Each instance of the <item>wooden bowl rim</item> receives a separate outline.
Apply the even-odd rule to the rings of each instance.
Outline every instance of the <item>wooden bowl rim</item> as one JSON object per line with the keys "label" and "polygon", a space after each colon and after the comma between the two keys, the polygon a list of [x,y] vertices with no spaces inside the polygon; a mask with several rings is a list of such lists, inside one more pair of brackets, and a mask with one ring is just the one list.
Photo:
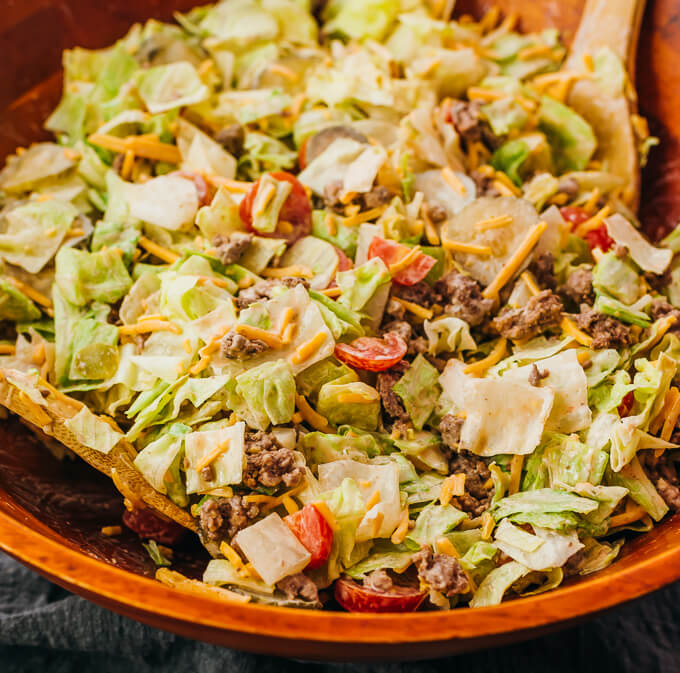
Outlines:
{"label": "wooden bowl rim", "polygon": [[[153,621],[153,616],[162,617],[179,630],[182,624],[190,623],[218,633],[222,631],[301,641],[374,644],[439,642],[449,640],[476,639],[543,627],[584,617],[646,594],[680,577],[680,544],[671,545],[631,565],[616,563],[603,573],[596,573],[589,579],[552,591],[486,608],[463,608],[450,611],[403,614],[357,614],[316,611],[249,604],[230,604],[215,598],[198,596],[167,587],[154,580],[118,568],[74,549],[38,531],[45,525],[17,505],[4,493],[0,492],[0,548],[47,578],[80,595],[142,621]],[[662,525],[677,528],[680,536],[680,515]]]}

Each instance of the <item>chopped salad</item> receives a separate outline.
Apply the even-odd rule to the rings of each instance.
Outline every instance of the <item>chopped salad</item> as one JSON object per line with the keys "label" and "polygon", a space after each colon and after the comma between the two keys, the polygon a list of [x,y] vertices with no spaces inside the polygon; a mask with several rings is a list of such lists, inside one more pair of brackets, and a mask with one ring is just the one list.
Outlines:
{"label": "chopped salad", "polygon": [[[56,138],[17,150],[0,173],[0,401],[39,434],[60,440],[60,456],[74,451],[110,476],[125,498],[124,522],[144,539],[162,582],[211,591],[227,600],[375,612],[486,606],[556,588],[569,576],[593,573],[614,562],[628,531],[647,531],[680,505],[679,457],[680,229],[654,245],[639,232],[634,194],[587,115],[569,102],[573,83],[588,79],[613,101],[629,100],[631,90],[625,68],[607,47],[587,56],[576,70],[564,68],[567,51],[555,30],[521,35],[514,16],[449,19],[452,4],[415,0],[332,0],[313,15],[306,0],[227,0],[177,15],[175,25],[149,20],[106,49],[65,51],[63,99],[44,125]],[[195,532],[211,555],[201,582],[172,571],[172,546],[187,529]],[[631,116],[641,165],[655,142],[641,117]]]}

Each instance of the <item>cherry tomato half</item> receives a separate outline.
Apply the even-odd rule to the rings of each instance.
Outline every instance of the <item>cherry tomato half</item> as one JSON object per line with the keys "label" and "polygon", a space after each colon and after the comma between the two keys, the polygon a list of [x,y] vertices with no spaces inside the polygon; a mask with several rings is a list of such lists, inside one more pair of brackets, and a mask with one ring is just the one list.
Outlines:
{"label": "cherry tomato half", "polygon": [[[279,181],[286,181],[292,184],[292,190],[281,209],[279,217],[279,223],[275,231],[271,233],[254,232],[259,236],[286,239],[288,243],[292,243],[311,232],[312,224],[312,214],[311,205],[304,187],[292,174],[284,171],[270,172],[271,177]],[[252,224],[252,208],[260,183],[258,179],[240,204],[240,217],[249,230],[254,231]],[[287,223],[286,227],[281,226],[282,221]]]}
{"label": "cherry tomato half", "polygon": [[306,549],[310,552],[312,557],[306,569],[313,569],[321,567],[329,558],[333,539],[333,531],[329,523],[321,513],[313,504],[308,504],[298,511],[283,518],[283,520]]}
{"label": "cherry tomato half", "polygon": [[[423,253],[419,253],[414,259],[413,262],[393,276],[392,280],[398,284],[409,286],[413,285],[425,278],[431,269],[436,263],[436,259]],[[375,236],[370,243],[368,251],[368,258],[380,257],[388,267],[402,259],[407,254],[411,252],[412,248],[398,243]]]}
{"label": "cherry tomato half", "polygon": [[335,348],[336,357],[347,364],[357,369],[375,372],[379,372],[389,369],[402,359],[407,351],[407,344],[400,336],[389,331],[382,338],[374,337],[361,337],[348,344],[338,343]]}
{"label": "cherry tomato half", "polygon": [[212,201],[215,191],[200,174],[190,171],[181,170],[170,173],[173,175],[191,180],[195,186],[200,206],[209,205]]}
{"label": "cherry tomato half", "polygon": [[373,613],[396,612],[412,612],[416,610],[425,598],[425,593],[416,588],[395,586],[388,592],[380,592],[362,585],[351,579],[342,577],[336,581],[334,589],[335,598],[344,609],[351,612],[369,612]]}
{"label": "cherry tomato half", "polygon": [[123,513],[122,519],[124,524],[144,539],[152,539],[162,544],[171,545],[179,541],[184,535],[186,531],[184,527],[177,523],[163,518],[148,509],[137,508],[131,511],[127,510]]}
{"label": "cherry tomato half", "polygon": [[623,418],[629,415],[632,409],[634,401],[634,395],[632,391],[624,396],[621,403],[618,407],[618,412],[620,417]]}
{"label": "cherry tomato half", "polygon": [[[591,250],[597,248],[601,248],[605,253],[613,247],[614,242],[609,236],[607,232],[606,225],[603,225],[587,232],[584,237]],[[570,223],[573,231],[582,223],[589,219],[591,216],[585,209],[575,206],[568,206],[560,209],[563,218]]]}

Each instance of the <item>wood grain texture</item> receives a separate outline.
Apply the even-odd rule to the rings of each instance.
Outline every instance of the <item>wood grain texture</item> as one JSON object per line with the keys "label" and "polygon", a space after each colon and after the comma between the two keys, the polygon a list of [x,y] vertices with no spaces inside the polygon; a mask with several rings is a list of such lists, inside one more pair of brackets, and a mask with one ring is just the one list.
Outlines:
{"label": "wood grain texture", "polygon": [[[644,594],[680,577],[680,516],[674,516],[648,534],[627,543],[620,560],[601,573],[571,581],[556,591],[490,608],[407,615],[359,615],[225,604],[213,599],[186,596],[146,578],[152,569],[134,537],[104,538],[98,527],[118,522],[120,503],[107,480],[81,466],[55,463],[10,422],[0,424],[0,547],[53,581],[100,604],[146,623],[187,636],[247,650],[309,659],[372,660],[428,658],[525,639],[546,632]],[[190,0],[109,0],[105,3],[86,0],[6,0],[0,18],[0,82],[0,157],[43,136],[40,125],[59,97],[61,84],[59,72],[61,50],[71,46],[103,47],[125,32],[134,21],[150,17],[169,19],[174,9],[186,9],[198,2]],[[649,0],[637,60],[637,79],[641,109],[662,141],[643,177],[642,218],[646,230],[658,235],[680,220],[680,30],[680,0]],[[458,11],[480,15],[493,4],[520,14],[522,28],[529,30],[550,26],[562,27],[567,42],[575,35],[583,0],[458,0]],[[188,560],[198,552],[188,547],[180,561],[187,574],[196,575]]]}

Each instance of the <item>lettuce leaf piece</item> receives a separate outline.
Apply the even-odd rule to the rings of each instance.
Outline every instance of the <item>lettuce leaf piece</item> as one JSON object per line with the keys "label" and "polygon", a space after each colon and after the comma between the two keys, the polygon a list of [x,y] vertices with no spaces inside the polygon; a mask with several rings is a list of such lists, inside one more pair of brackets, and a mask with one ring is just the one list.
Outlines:
{"label": "lettuce leaf piece", "polygon": [[620,486],[609,486],[595,485],[584,482],[575,485],[574,490],[578,495],[590,498],[598,502],[598,508],[583,517],[584,521],[596,526],[603,523],[616,509],[620,503],[628,494],[628,490]]}
{"label": "lettuce leaf piece", "polygon": [[567,532],[581,527],[583,523],[582,519],[576,514],[570,512],[552,513],[530,512],[519,512],[508,517],[508,520],[519,525],[528,525],[554,530],[561,532]]}
{"label": "lettuce leaf piece", "polygon": [[608,454],[597,447],[581,442],[576,435],[565,435],[553,434],[546,446],[543,455],[543,461],[547,468],[550,486],[563,485],[575,486],[580,483],[585,482],[596,485],[601,482],[608,462]]}
{"label": "lettuce leaf piece", "polygon": [[496,521],[518,513],[555,513],[570,512],[586,514],[595,510],[598,506],[597,502],[587,498],[580,497],[568,492],[551,488],[542,488],[535,490],[517,493],[503,498],[494,505],[491,511]]}
{"label": "lettuce leaf piece", "polygon": [[266,583],[260,579],[254,578],[250,575],[240,574],[228,559],[212,559],[208,564],[203,575],[203,582],[212,585],[220,586],[239,587],[244,589],[249,592],[272,595],[275,590],[275,586]]}
{"label": "lettuce leaf piece", "polygon": [[495,558],[498,552],[498,548],[492,543],[480,540],[469,547],[460,560],[460,563],[463,568],[472,578],[477,587],[489,573],[496,567]]}
{"label": "lettuce leaf piece", "polygon": [[244,231],[245,228],[240,218],[239,211],[239,206],[232,198],[230,194],[224,187],[220,187],[216,193],[210,205],[204,206],[198,210],[196,217],[196,224],[204,236],[211,242],[218,235],[227,236],[236,231]]}
{"label": "lettuce leaf piece", "polygon": [[[240,484],[242,480],[245,457],[244,439],[245,433],[245,422],[239,422],[230,426],[225,422],[217,422],[185,435],[185,454],[186,490],[188,494],[197,493],[204,493],[214,489],[234,484]],[[203,459],[214,451],[215,447],[222,446],[229,442],[225,450],[210,463],[211,467],[212,479],[206,479],[202,470],[197,467]]]}
{"label": "lettuce leaf piece", "polygon": [[71,153],[59,145],[45,142],[34,144],[19,155],[10,156],[7,160],[6,166],[0,172],[0,190],[12,195],[37,189],[41,182],[64,174],[75,166],[75,162]]}
{"label": "lettuce leaf piece", "polygon": [[325,579],[328,584],[339,577],[345,568],[353,566],[364,556],[368,555],[368,549],[362,550],[362,545],[357,543],[357,528],[365,513],[365,502],[358,484],[354,478],[344,478],[338,486],[321,494],[320,499],[326,503],[334,516],[338,528],[334,533],[331,550],[325,572]]}
{"label": "lettuce leaf piece", "polygon": [[72,330],[68,336],[71,352],[70,365],[68,371],[68,379],[73,382],[102,380],[113,376],[118,366],[119,358],[118,347],[118,331],[116,327],[107,323],[101,323],[97,317],[82,317],[73,324]]}
{"label": "lettuce leaf piece", "polygon": [[423,355],[419,354],[393,388],[394,392],[400,397],[416,429],[421,430],[433,411],[442,392],[438,382],[439,372],[427,360]]}
{"label": "lettuce leaf piece", "polygon": [[139,452],[134,461],[135,466],[154,489],[167,496],[179,506],[184,507],[188,506],[188,500],[180,469],[184,456],[184,440],[189,428],[180,424],[174,424],[168,428],[167,432],[150,443]]}
{"label": "lettuce leaf piece", "polygon": [[504,173],[511,179],[514,184],[521,186],[523,182],[520,172],[523,165],[528,158],[530,153],[529,147],[525,141],[521,139],[515,139],[507,142],[497,149],[492,156],[490,162],[495,169]]}
{"label": "lettuce leaf piece", "polygon": [[515,561],[511,561],[491,571],[479,586],[470,602],[470,607],[485,607],[500,604],[505,594],[515,582],[527,575],[531,570],[522,564]]}
{"label": "lettuce leaf piece", "polygon": [[[354,258],[356,252],[358,236],[358,231],[357,227],[348,227],[342,223],[342,218],[337,217],[337,215],[327,210],[314,210],[312,216],[312,234],[317,237],[327,241],[338,247],[350,258]],[[327,221],[329,217],[335,222],[334,227],[334,233],[332,233]]]}
{"label": "lettuce leaf piece", "polygon": [[336,281],[342,292],[337,301],[342,305],[356,311],[361,311],[381,287],[389,283],[391,279],[389,271],[383,261],[377,256],[352,269],[337,273]]}
{"label": "lettuce leaf piece", "polygon": [[123,433],[115,430],[106,422],[94,414],[84,405],[74,416],[66,420],[64,424],[74,435],[79,442],[85,446],[104,454],[108,454],[124,436]]}
{"label": "lettuce leaf piece", "polygon": [[172,565],[172,561],[163,554],[155,540],[151,539],[146,543],[142,543],[142,545],[146,550],[152,560],[157,567],[168,567]]}
{"label": "lettuce leaf piece", "polygon": [[619,407],[623,399],[627,394],[635,389],[629,374],[624,370],[617,370],[614,374],[598,385],[592,388],[589,392],[589,404],[593,406],[601,413],[608,413],[613,411]]}
{"label": "lettuce leaf piece", "polygon": [[172,384],[160,381],[150,390],[145,391],[138,396],[133,404],[127,410],[125,415],[129,418],[135,418],[135,422],[126,433],[127,440],[134,441],[138,438],[144,429],[154,424],[155,420],[161,415],[174,396],[177,390],[183,386],[189,377],[184,375]]}
{"label": "lettuce leaf piece", "polygon": [[615,214],[605,220],[608,234],[616,243],[626,247],[631,258],[642,270],[657,274],[663,274],[670,263],[674,253],[666,248],[658,248],[653,245],[633,226],[629,220],[619,214]]}
{"label": "lettuce leaf piece", "polygon": [[325,22],[323,26],[324,33],[331,35],[338,34],[346,38],[355,40],[372,39],[380,41],[385,38],[390,28],[396,19],[400,9],[400,3],[395,0],[349,0],[341,2],[334,0],[326,6],[324,12]]}
{"label": "lettuce leaf piece", "polygon": [[21,267],[30,273],[36,274],[51,260],[61,245],[67,232],[78,215],[78,210],[68,202],[53,199],[48,201],[26,203],[10,210],[5,216],[7,224],[6,230],[0,236],[0,257],[7,262]]}
{"label": "lettuce leaf piece", "polygon": [[365,331],[361,324],[361,319],[359,314],[351,309],[314,290],[309,289],[309,295],[319,307],[324,321],[336,340],[352,340],[364,335]]}
{"label": "lettuce leaf piece", "polygon": [[598,261],[593,270],[593,286],[598,293],[608,295],[628,305],[633,304],[643,293],[641,277],[629,262],[616,256],[615,252],[607,252]]}
{"label": "lettuce leaf piece", "polygon": [[451,505],[440,505],[430,504],[419,513],[414,527],[405,540],[405,544],[412,550],[418,550],[425,545],[435,546],[436,540],[453,530],[468,516]]}
{"label": "lettuce leaf piece", "polygon": [[361,579],[375,570],[382,569],[391,569],[399,571],[405,568],[410,564],[413,553],[410,549],[404,549],[404,545],[394,545],[381,541],[377,541],[372,549],[371,555],[356,564],[345,570],[346,574],[355,579]]}
{"label": "lettuce leaf piece", "polygon": [[540,544],[534,549],[524,548],[517,546],[515,537],[511,543],[507,537],[511,523],[504,518],[496,530],[495,542],[499,549],[516,561],[533,570],[545,570],[563,566],[571,556],[584,547],[574,531],[565,534],[534,526],[535,537]]}
{"label": "lettuce leaf piece", "polygon": [[252,131],[247,131],[244,143],[244,151],[238,159],[238,170],[251,180],[256,180],[264,173],[268,171],[277,171],[291,169],[297,161],[297,154],[281,141],[268,135]]}
{"label": "lettuce leaf piece", "polygon": [[133,284],[120,254],[116,249],[110,248],[91,253],[73,248],[63,247],[56,256],[56,267],[55,282],[66,300],[77,306],[83,306],[94,301],[108,303],[114,303],[126,294]]}
{"label": "lettuce leaf piece", "polygon": [[557,167],[560,172],[584,170],[594,153],[597,146],[597,141],[591,126],[579,115],[569,107],[548,96],[542,96],[539,111],[539,129],[545,133],[552,148]]}
{"label": "lettuce leaf piece", "polygon": [[91,241],[91,248],[92,252],[97,252],[105,248],[118,249],[122,251],[123,262],[130,266],[141,234],[140,227],[123,223],[109,221],[102,219],[95,226]]}
{"label": "lettuce leaf piece", "polygon": [[600,295],[596,298],[594,309],[604,314],[617,319],[625,323],[636,325],[645,328],[650,326],[652,322],[650,318],[644,311],[636,310],[611,297]]}
{"label": "lettuce leaf piece", "polygon": [[264,174],[260,179],[259,184],[252,208],[252,225],[255,230],[261,233],[273,233],[277,226],[281,209],[293,189],[290,182],[276,179],[270,174]]}
{"label": "lettuce leaf piece", "polygon": [[[165,230],[176,231],[194,222],[199,205],[196,189],[192,181],[177,175],[163,175],[139,184],[124,183],[123,194],[128,210],[129,216]],[[112,219],[109,214],[107,209],[106,219]]]}
{"label": "lettuce leaf piece", "polygon": [[259,274],[274,260],[279,260],[285,251],[287,246],[285,240],[265,237],[253,236],[253,237],[248,247],[239,260],[239,264],[255,274]]}
{"label": "lettuce leaf piece", "polygon": [[319,389],[317,404],[317,411],[328,419],[329,423],[335,426],[345,424],[352,425],[364,430],[372,431],[377,429],[380,412],[380,397],[376,389],[363,382],[356,381],[345,383],[326,383]]}
{"label": "lettuce leaf piece", "polygon": [[296,383],[297,389],[301,395],[308,398],[314,403],[316,403],[319,391],[325,383],[345,383],[359,380],[355,371],[343,363],[337,360],[333,357],[329,357],[314,364],[310,367],[299,373],[296,377]]}
{"label": "lettuce leaf piece", "polygon": [[587,537],[583,539],[584,546],[582,558],[575,567],[576,572],[580,575],[588,575],[603,569],[610,565],[617,557],[622,546],[625,540],[620,539],[611,543],[598,541],[592,537]]}
{"label": "lettuce leaf piece", "polygon": [[498,136],[504,136],[514,129],[521,130],[524,128],[528,120],[528,116],[525,110],[511,98],[504,98],[492,102],[482,106],[481,111],[483,116],[489,123],[494,134]]}
{"label": "lettuce leaf piece", "polygon": [[381,447],[371,434],[363,434],[355,437],[336,434],[327,434],[319,432],[311,432],[304,435],[301,439],[301,445],[311,461],[317,464],[327,463],[336,460],[349,459],[361,462],[381,454]]}
{"label": "lettuce leaf piece", "polygon": [[270,424],[278,425],[290,422],[295,411],[295,399],[296,389],[292,369],[286,360],[278,360],[271,363],[264,363],[245,372],[236,377],[236,391],[245,402],[250,413],[246,420],[255,422],[253,426],[264,431]]}
{"label": "lettuce leaf piece", "polygon": [[428,352],[433,355],[437,355],[443,352],[453,352],[469,350],[476,350],[477,346],[474,340],[470,334],[470,329],[468,323],[461,319],[451,316],[444,316],[431,321],[425,320],[423,325],[425,333],[429,343]]}
{"label": "lettuce leaf piece", "polygon": [[24,294],[5,278],[0,277],[0,321],[5,320],[16,322],[25,322],[36,321],[40,319],[41,313],[37,306]]}
{"label": "lettuce leaf piece", "polygon": [[161,65],[140,71],[137,77],[137,86],[139,93],[147,108],[153,115],[177,108],[200,103],[209,97],[209,89],[204,85],[195,69],[189,62],[181,61],[176,63]]}
{"label": "lettuce leaf piece", "polygon": [[195,126],[180,118],[177,122],[177,144],[182,157],[182,168],[202,174],[211,175],[216,175],[231,179],[235,178],[237,165],[236,159],[214,140]]}
{"label": "lettuce leaf piece", "polygon": [[631,461],[617,472],[607,469],[606,482],[611,485],[620,486],[628,489],[631,498],[647,511],[654,521],[660,521],[668,511],[668,507],[646,474],[636,456]]}

